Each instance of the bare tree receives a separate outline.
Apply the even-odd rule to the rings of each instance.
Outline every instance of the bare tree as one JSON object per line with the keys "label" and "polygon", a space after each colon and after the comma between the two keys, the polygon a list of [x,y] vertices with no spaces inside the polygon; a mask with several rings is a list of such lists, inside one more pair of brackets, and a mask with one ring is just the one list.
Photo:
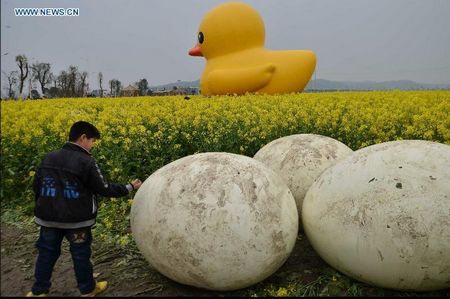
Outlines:
{"label": "bare tree", "polygon": [[44,95],[46,91],[45,85],[46,85],[51,82],[51,78],[50,65],[49,63],[34,63],[31,68],[32,68],[32,74],[33,80],[38,81],[40,85],[43,96]]}
{"label": "bare tree", "polygon": [[88,96],[90,93],[90,87],[88,82],[86,82],[85,92],[85,96],[86,94]]}
{"label": "bare tree", "polygon": [[64,97],[70,96],[69,95],[70,86],[69,81],[69,74],[65,71],[61,71],[56,80],[57,82],[57,84],[60,90],[60,92],[59,96]]}
{"label": "bare tree", "polygon": [[47,90],[48,94],[47,95],[48,97],[53,98],[58,97],[60,91],[57,86],[58,82],[58,76],[56,76],[52,73],[50,73],[49,78],[49,82],[50,84],[53,83],[53,86],[52,86]]}
{"label": "bare tree", "polygon": [[52,86],[51,85],[53,82],[55,88],[56,86],[56,80],[54,75],[51,71],[48,76],[48,81],[47,83],[49,87],[45,87],[47,93]]}
{"label": "bare tree", "polygon": [[4,72],[3,73],[8,82],[7,90],[8,98],[14,98],[14,91],[13,89],[17,83],[18,80],[17,75],[18,77],[18,72],[16,71],[12,71],[8,74]]}
{"label": "bare tree", "polygon": [[110,95],[113,96],[113,89],[115,89],[115,79],[113,79],[109,81],[110,91]]}
{"label": "bare tree", "polygon": [[87,80],[88,74],[86,71],[78,72],[78,67],[74,66],[69,66],[69,69],[66,71],[61,71],[54,81],[54,87],[49,88],[49,94],[52,98],[56,94],[61,97],[84,97],[86,94],[86,90],[88,87]]}
{"label": "bare tree", "polygon": [[111,96],[112,96],[116,97],[117,95],[117,84],[118,80],[114,79],[113,79],[109,81],[110,88],[110,92]]}
{"label": "bare tree", "polygon": [[49,83],[53,83],[55,85],[52,87],[57,88],[57,77],[54,77],[56,76],[52,73],[50,73],[49,78]]}
{"label": "bare tree", "polygon": [[139,94],[142,96],[146,95],[148,88],[148,83],[147,79],[143,78],[145,79],[141,79],[139,82],[138,81],[136,85],[138,86],[139,90]]}
{"label": "bare tree", "polygon": [[98,78],[100,89],[100,97],[104,96],[103,95],[103,87],[102,89],[103,76],[102,72],[99,72],[98,74]]}
{"label": "bare tree", "polygon": [[79,74],[80,82],[80,96],[83,97],[85,96],[85,90],[87,86],[86,80],[87,80],[88,73],[85,71]]}
{"label": "bare tree", "polygon": [[120,95],[120,91],[122,86],[120,81],[116,79],[113,79],[109,81],[111,96],[118,97],[116,96]]}
{"label": "bare tree", "polygon": [[73,97],[77,96],[76,89],[77,78],[78,72],[78,68],[75,66],[71,66],[73,65],[69,66],[68,74],[69,82],[69,88],[70,96]]}
{"label": "bare tree", "polygon": [[29,69],[28,67],[28,63],[27,59],[25,55],[17,55],[15,59],[19,67],[20,71],[20,75],[19,80],[20,80],[19,91],[19,98],[23,99],[22,98],[22,95],[24,84],[25,81],[28,76]]}
{"label": "bare tree", "polygon": [[120,94],[120,90],[121,92],[122,86],[121,81],[120,81],[116,79],[116,84],[115,88],[116,86],[115,92],[116,96],[119,96]]}

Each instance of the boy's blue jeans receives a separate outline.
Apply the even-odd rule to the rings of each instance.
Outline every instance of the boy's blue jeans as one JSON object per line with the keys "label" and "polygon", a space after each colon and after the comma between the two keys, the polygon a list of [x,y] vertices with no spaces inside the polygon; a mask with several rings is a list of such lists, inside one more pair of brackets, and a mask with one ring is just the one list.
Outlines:
{"label": "boy's blue jeans", "polygon": [[91,227],[80,228],[76,229],[70,229],[50,228],[41,226],[40,233],[36,246],[39,251],[35,271],[35,281],[32,290],[33,294],[38,295],[44,293],[48,293],[51,285],[50,281],[54,266],[61,253],[61,244],[64,237],[66,237],[70,244],[70,250],[72,258],[79,291],[83,294],[91,292],[95,287],[96,282],[93,277],[93,268],[90,260],[92,239]]}

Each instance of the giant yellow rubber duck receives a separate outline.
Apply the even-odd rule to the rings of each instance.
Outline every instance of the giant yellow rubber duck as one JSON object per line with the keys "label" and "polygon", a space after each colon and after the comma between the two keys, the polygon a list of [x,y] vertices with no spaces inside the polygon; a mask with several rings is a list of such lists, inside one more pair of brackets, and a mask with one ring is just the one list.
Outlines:
{"label": "giant yellow rubber duck", "polygon": [[227,2],[216,7],[206,14],[200,25],[198,32],[198,41],[195,47],[189,50],[189,55],[206,57],[207,62],[200,81],[201,93],[206,96],[214,95],[256,93],[277,94],[296,92],[302,92],[309,81],[315,69],[316,59],[314,52],[307,50],[291,50],[275,51],[264,48],[265,36],[265,30],[263,20],[257,11],[247,4],[238,2]]}

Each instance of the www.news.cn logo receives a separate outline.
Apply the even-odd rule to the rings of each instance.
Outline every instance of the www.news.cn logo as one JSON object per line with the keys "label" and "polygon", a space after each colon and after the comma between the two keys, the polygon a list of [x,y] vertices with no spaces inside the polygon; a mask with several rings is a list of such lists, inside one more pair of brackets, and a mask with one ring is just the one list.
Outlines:
{"label": "www.news.cn logo", "polygon": [[14,8],[15,15],[18,16],[79,16],[79,8]]}

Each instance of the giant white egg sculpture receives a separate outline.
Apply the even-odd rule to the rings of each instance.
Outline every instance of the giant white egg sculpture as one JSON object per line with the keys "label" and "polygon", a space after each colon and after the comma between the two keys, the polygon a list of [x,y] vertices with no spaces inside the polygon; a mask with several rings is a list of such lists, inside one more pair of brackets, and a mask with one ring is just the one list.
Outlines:
{"label": "giant white egg sculpture", "polygon": [[139,250],[153,267],[166,276],[180,283],[212,290],[234,290],[246,287],[261,281],[275,272],[286,260],[294,247],[298,230],[298,217],[293,196],[289,189],[280,177],[263,164],[249,157],[226,153],[203,153],[185,157],[164,166],[147,178],[135,196],[131,210],[131,229]]}
{"label": "giant white egg sculpture", "polygon": [[414,140],[388,142],[367,147],[359,150],[325,171],[311,187],[305,196],[302,212],[302,219],[305,232],[314,249],[325,261],[338,270],[356,279],[379,287],[409,291],[427,291],[443,289],[450,287],[450,146],[434,142]]}
{"label": "giant white egg sculpture", "polygon": [[[267,144],[263,147],[255,154],[254,159],[260,161],[277,173],[284,179],[294,196],[297,206],[299,216],[301,216],[301,210],[305,194],[314,181],[326,169],[353,152],[349,147],[337,140],[326,136],[311,134],[296,134],[277,139]],[[300,226],[302,221],[299,221]]]}

